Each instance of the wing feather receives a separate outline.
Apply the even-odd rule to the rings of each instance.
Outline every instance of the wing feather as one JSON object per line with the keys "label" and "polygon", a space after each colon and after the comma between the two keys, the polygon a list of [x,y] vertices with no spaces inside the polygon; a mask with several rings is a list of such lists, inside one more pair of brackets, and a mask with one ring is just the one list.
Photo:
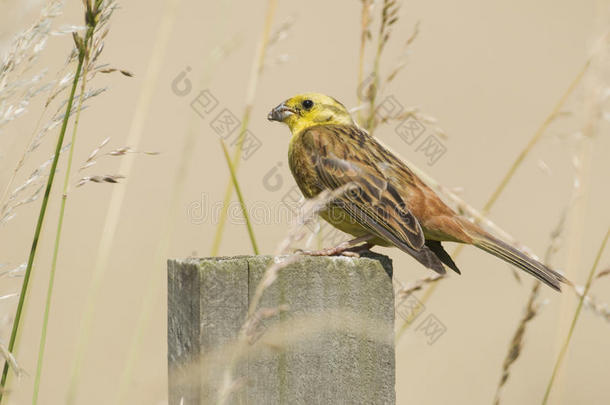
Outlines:
{"label": "wing feather", "polygon": [[[363,160],[366,155],[356,157],[352,154],[340,152],[350,148],[312,148],[314,167],[322,188],[336,189],[347,184],[351,184],[355,187],[334,203],[339,205],[355,220],[362,226],[399,247],[419,251],[424,246],[425,240],[422,228],[414,215],[410,212],[404,199],[397,191],[397,186],[392,183],[377,166],[374,160]],[[318,127],[315,134],[316,141],[325,145],[337,143],[337,140],[321,139],[323,137],[336,136],[342,136],[330,131],[326,134],[323,127]],[[341,156],[337,156],[334,152],[338,152]],[[349,147],[357,147],[355,144]]]}

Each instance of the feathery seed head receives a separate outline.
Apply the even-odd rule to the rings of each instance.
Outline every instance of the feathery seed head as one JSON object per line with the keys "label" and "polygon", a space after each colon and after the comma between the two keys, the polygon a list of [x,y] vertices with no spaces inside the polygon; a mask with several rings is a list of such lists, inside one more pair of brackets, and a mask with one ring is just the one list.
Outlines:
{"label": "feathery seed head", "polygon": [[317,125],[354,125],[354,122],[345,106],[335,99],[320,93],[304,93],[295,96],[285,101],[273,109],[268,115],[269,121],[275,121],[282,122],[288,125],[293,134],[297,134],[304,130]]}

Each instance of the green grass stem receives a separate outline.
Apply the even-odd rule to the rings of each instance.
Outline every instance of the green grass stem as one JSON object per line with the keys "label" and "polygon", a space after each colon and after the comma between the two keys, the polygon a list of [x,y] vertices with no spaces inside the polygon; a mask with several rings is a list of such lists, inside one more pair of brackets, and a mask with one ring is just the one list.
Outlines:
{"label": "green grass stem", "polygon": [[[13,353],[17,342],[18,334],[21,318],[27,295],[28,288],[40,236],[47,208],[60,154],[64,139],[74,99],[76,89],[82,69],[84,58],[79,57],[78,63],[68,99],[65,113],[57,141],[54,157],[51,165],[43,199],[40,209],[28,260],[25,272],[14,321],[8,347],[9,352]],[[2,401],[8,375],[9,365],[7,361],[5,363],[0,384],[0,404]]]}
{"label": "green grass stem", "polygon": [[245,219],[249,237],[252,245],[253,250],[255,255],[259,255],[259,252],[256,240],[245,202],[236,175],[229,153],[223,140],[220,140],[221,144],[227,164],[229,169],[232,182],[233,186],[234,187]]}

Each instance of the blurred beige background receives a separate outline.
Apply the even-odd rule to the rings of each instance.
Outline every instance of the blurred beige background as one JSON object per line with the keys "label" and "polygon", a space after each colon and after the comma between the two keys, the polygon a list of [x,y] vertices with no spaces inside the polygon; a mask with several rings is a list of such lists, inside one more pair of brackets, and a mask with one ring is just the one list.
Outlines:
{"label": "blurred beige background", "polygon": [[[113,404],[142,310],[152,314],[140,340],[125,404],[160,404],[166,401],[166,326],[165,261],[155,262],[155,253],[164,239],[172,189],[186,133],[194,126],[198,136],[176,216],[168,218],[177,229],[169,244],[168,257],[208,256],[216,225],[209,211],[223,199],[228,173],[217,138],[206,119],[199,119],[188,105],[200,89],[209,89],[222,107],[242,116],[252,62],[265,16],[266,1],[177,1],[176,15],[145,120],[138,151],[160,151],[158,156],[136,155],[132,173],[118,173],[122,158],[104,158],[85,174],[129,174],[120,184],[90,184],[72,190],[68,201],[41,388],[40,404],[63,404],[78,335],[111,195],[118,187],[126,190],[107,268],[103,274],[78,389],[77,404]],[[424,155],[397,137],[392,125],[381,126],[375,135],[447,187],[462,187],[461,196],[476,208],[481,208],[505,172],[555,105],[590,55],[593,42],[608,26],[608,3],[601,1],[490,1],[476,0],[433,2],[420,0],[405,2],[380,69],[386,73],[392,69],[416,22],[421,21],[420,34],[411,47],[404,72],[385,90],[405,107],[418,106],[447,132],[446,152],[436,164],[429,166]],[[397,398],[399,404],[492,403],[509,342],[522,314],[533,280],[525,275],[519,284],[504,263],[474,248],[466,248],[456,261],[464,273],[444,280],[426,306],[448,329],[433,345],[412,329],[397,342]],[[252,205],[275,207],[293,184],[286,162],[288,129],[265,120],[269,109],[298,91],[318,91],[333,95],[349,107],[356,106],[357,68],[360,27],[360,1],[279,2],[274,21],[275,29],[289,19],[295,19],[286,37],[271,48],[259,82],[249,128],[263,144],[241,167],[239,177],[246,200]],[[556,120],[527,158],[490,214],[491,219],[542,257],[551,234],[574,191],[574,157],[579,146],[574,135],[583,125],[586,78],[564,107],[574,114]],[[102,60],[135,73],[133,80],[116,75],[97,75],[91,86],[110,88],[82,114],[75,158],[76,168],[103,139],[110,136],[110,148],[125,146],[166,6],[164,1],[124,1],[112,19]],[[608,184],[610,139],[605,121],[590,151],[590,176],[584,184],[584,194],[567,223],[567,235],[552,262],[558,269],[567,269],[569,276],[582,285],[610,221]],[[542,292],[546,304],[527,330],[524,349],[503,392],[503,403],[539,404],[577,301],[570,290],[560,296],[545,288]],[[607,404],[610,358],[608,321],[586,309],[581,316],[551,400],[552,404]],[[42,314],[63,174],[58,175],[36,262],[17,357],[26,374],[11,383],[10,404],[30,403]],[[26,260],[40,201],[23,207],[12,221],[0,228],[0,261],[13,268]],[[0,132],[0,184],[3,188],[31,133],[37,113],[31,112]],[[0,47],[35,18],[41,2],[0,1]],[[271,254],[288,229],[287,221],[257,221],[254,228],[262,252]],[[220,254],[251,254],[246,232],[238,216],[227,226]],[[64,61],[73,40],[67,36],[50,38],[38,68],[47,67],[53,75]],[[393,257],[396,278],[406,283],[428,275],[425,269],[397,250],[375,249]],[[20,184],[52,152],[55,131],[29,159],[16,184]],[[82,24],[82,2],[69,3],[55,24]],[[172,91],[171,82],[189,66],[193,91],[182,98]],[[591,292],[603,302],[610,302],[610,279],[599,279]],[[276,191],[264,186],[263,179],[276,164],[283,183]],[[21,279],[1,278],[0,296],[18,291]],[[16,298],[0,301],[1,316],[7,321],[13,318]],[[213,64],[212,50],[227,43],[233,44],[218,64]],[[142,308],[151,285],[157,287],[151,307]],[[10,331],[5,322],[0,337],[7,343]],[[202,70],[207,69],[208,82],[199,86]],[[610,253],[604,254],[600,266],[609,266]],[[371,69],[372,52],[369,46],[367,70]]]}

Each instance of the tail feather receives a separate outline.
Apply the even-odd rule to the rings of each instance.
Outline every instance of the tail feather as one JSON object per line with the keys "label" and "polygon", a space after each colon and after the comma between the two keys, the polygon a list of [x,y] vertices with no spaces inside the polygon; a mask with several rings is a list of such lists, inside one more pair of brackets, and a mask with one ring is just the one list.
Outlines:
{"label": "tail feather", "polygon": [[449,254],[446,252],[441,244],[441,242],[428,239],[425,242],[425,244],[436,256],[442,263],[446,265],[457,273],[461,275],[461,272]]}
{"label": "tail feather", "polygon": [[502,241],[488,234],[486,234],[474,239],[473,244],[479,248],[525,271],[538,279],[557,291],[561,291],[561,283],[568,282],[565,277],[536,260],[526,255],[517,249]]}

